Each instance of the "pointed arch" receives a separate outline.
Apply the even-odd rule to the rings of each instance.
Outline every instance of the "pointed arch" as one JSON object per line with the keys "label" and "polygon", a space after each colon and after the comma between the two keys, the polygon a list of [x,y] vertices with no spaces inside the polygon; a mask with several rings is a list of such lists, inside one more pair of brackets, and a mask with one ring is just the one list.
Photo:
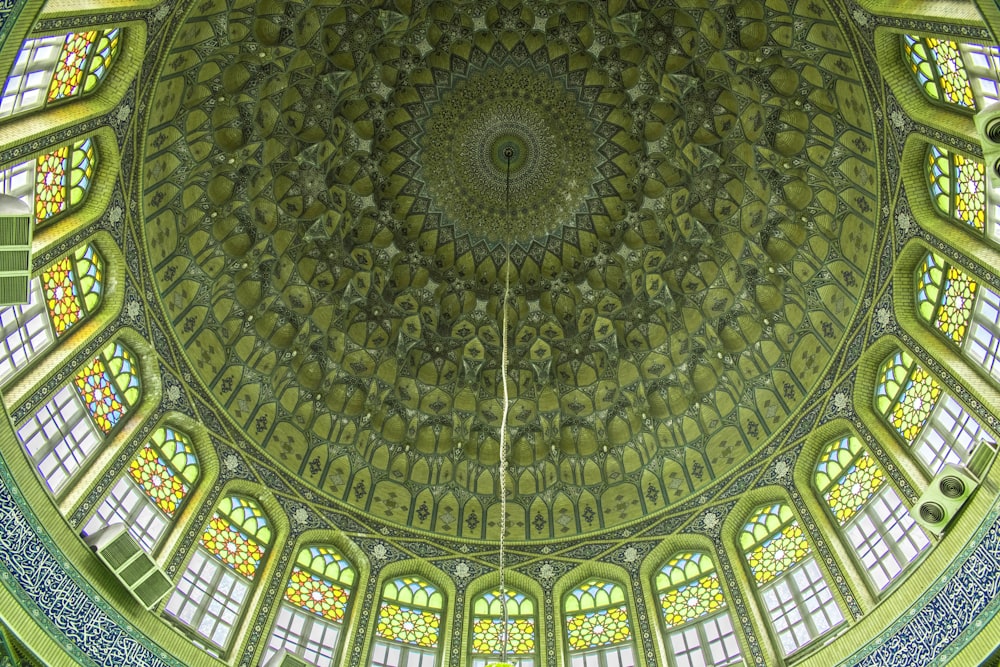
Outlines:
{"label": "pointed arch", "polygon": [[[495,588],[478,595],[472,602],[471,653],[472,667],[482,667],[500,660],[503,652],[503,635],[507,637],[508,656],[521,667],[533,667],[536,663],[537,640],[536,629],[537,623],[536,614],[537,604],[531,596],[508,587],[503,593]],[[508,621],[505,631],[503,619],[505,605]]]}
{"label": "pointed arch", "polygon": [[981,424],[919,363],[907,352],[897,348],[885,358],[878,370],[874,395],[875,410],[889,425],[901,441],[913,450],[917,458],[931,474],[935,474],[947,463],[966,463],[986,435]]}
{"label": "pointed arch", "polygon": [[330,667],[340,653],[340,646],[357,575],[356,568],[334,547],[313,545],[300,550],[285,589],[264,658],[265,665],[278,651],[286,650],[320,667]]}
{"label": "pointed arch", "polygon": [[904,59],[916,84],[928,99],[936,103],[971,112],[1000,99],[1000,89],[998,85],[1000,66],[1000,50],[991,45],[959,42],[936,36],[920,36],[905,34],[900,39]]}
{"label": "pointed arch", "polygon": [[239,495],[229,495],[222,499],[202,533],[176,589],[167,602],[165,612],[194,635],[219,649],[227,648],[234,628],[240,621],[245,603],[249,599],[256,577],[265,559],[272,537],[270,522],[256,499]]}
{"label": "pointed arch", "polygon": [[0,169],[0,192],[20,199],[30,206],[34,213],[36,226],[46,225],[80,206],[89,194],[99,157],[94,137],[87,137],[57,147],[34,158]]}
{"label": "pointed arch", "polygon": [[782,502],[759,506],[751,513],[740,534],[739,543],[774,631],[785,655],[791,655],[843,622],[844,618],[812,554],[811,546],[791,508]]}
{"label": "pointed arch", "polygon": [[92,93],[102,84],[117,58],[123,30],[116,28],[82,31],[56,35],[30,38],[23,42],[5,84],[0,100],[0,118],[13,116],[43,108]]}
{"label": "pointed arch", "polygon": [[414,664],[423,667],[434,667],[440,663],[440,637],[443,619],[444,601],[443,593],[434,585],[416,576],[404,576],[390,580],[384,585],[378,611],[371,665],[375,667],[409,667]]}
{"label": "pointed arch", "polygon": [[1000,295],[984,285],[975,277],[936,253],[928,252],[917,269],[915,284],[917,311],[923,323],[943,337],[969,360],[982,369],[1000,386],[1000,365],[996,362],[1000,351]]}
{"label": "pointed arch", "polygon": [[51,492],[58,493],[110,436],[123,418],[140,398],[141,382],[134,356],[130,349],[121,342],[116,341],[109,344],[80,369],[69,383],[65,384],[36,413],[18,428],[18,436]]}
{"label": "pointed arch", "polygon": [[84,528],[85,533],[92,534],[105,527],[117,523],[123,524],[147,552],[152,552],[158,545],[188,499],[200,475],[200,465],[189,435],[168,425],[161,425],[139,449],[115,484]]}
{"label": "pointed arch", "polygon": [[94,246],[88,243],[50,265],[31,281],[29,288],[29,300],[27,304],[11,306],[0,310],[0,382],[9,378],[52,345],[69,330],[95,312],[101,302],[104,289],[104,260]]}
{"label": "pointed arch", "polygon": [[883,591],[919,557],[930,545],[928,537],[912,518],[879,464],[857,436],[845,435],[828,443],[817,460],[813,481],[828,510],[853,548],[854,554],[867,573],[876,590]]}
{"label": "pointed arch", "polygon": [[617,667],[632,667],[636,665],[636,651],[626,593],[620,584],[603,579],[593,578],[582,583],[567,593],[562,602],[569,659],[567,664],[573,667],[603,667],[608,664]]}
{"label": "pointed arch", "polygon": [[934,144],[927,144],[925,173],[932,202],[939,213],[948,219],[970,227],[978,234],[985,236],[987,208],[987,193],[985,167],[982,161]]}
{"label": "pointed arch", "polygon": [[696,551],[682,551],[667,560],[655,576],[654,587],[659,602],[660,616],[664,629],[670,664],[675,667],[688,667],[701,664],[710,664],[722,666],[740,663],[742,659],[732,622],[713,560],[707,553]]}

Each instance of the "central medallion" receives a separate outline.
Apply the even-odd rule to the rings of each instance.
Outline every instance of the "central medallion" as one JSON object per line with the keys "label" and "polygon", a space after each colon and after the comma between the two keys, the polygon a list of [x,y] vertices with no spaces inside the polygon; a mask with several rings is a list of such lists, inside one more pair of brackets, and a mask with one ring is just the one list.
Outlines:
{"label": "central medallion", "polygon": [[[524,241],[541,236],[570,221],[581,207],[597,174],[597,154],[593,141],[594,126],[565,84],[529,67],[489,67],[461,80],[432,108],[417,160],[432,203],[455,227],[479,239],[497,243],[507,238]],[[510,157],[510,212],[506,211],[508,153]]]}

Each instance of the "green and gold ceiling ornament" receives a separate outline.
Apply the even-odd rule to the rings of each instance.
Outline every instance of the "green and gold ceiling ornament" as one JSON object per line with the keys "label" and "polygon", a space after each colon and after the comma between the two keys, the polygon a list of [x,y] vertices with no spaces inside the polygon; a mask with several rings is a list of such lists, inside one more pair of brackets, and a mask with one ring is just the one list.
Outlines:
{"label": "green and gold ceiling ornament", "polygon": [[[607,529],[676,503],[737,468],[781,427],[817,384],[855,312],[871,260],[877,184],[871,112],[843,35],[823,2],[784,6],[744,0],[632,2],[298,2],[215,0],[195,6],[162,64],[146,132],[143,216],[161,302],[206,389],[254,443],[328,497],[408,528],[477,539],[497,537],[500,521],[501,344],[505,315],[510,337],[508,523],[511,540],[561,538]],[[504,151],[511,152],[512,212],[503,216]],[[511,295],[504,308],[504,281],[509,271]]]}

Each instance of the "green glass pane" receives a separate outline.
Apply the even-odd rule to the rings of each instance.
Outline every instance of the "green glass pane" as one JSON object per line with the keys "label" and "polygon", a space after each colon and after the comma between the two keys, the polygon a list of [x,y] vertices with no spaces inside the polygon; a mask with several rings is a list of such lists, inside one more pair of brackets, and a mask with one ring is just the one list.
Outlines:
{"label": "green glass pane", "polygon": [[74,144],[70,162],[71,166],[70,175],[70,190],[69,197],[70,205],[76,205],[82,202],[89,191],[91,185],[96,163],[96,150],[93,140],[89,138]]}
{"label": "green glass pane", "polygon": [[308,569],[325,578],[342,584],[349,587],[353,585],[356,575],[355,569],[339,552],[327,547],[313,546],[301,550],[296,562],[303,568]]}
{"label": "green glass pane", "polygon": [[258,503],[252,499],[239,496],[230,496],[222,499],[219,504],[217,512],[219,515],[227,518],[242,531],[259,542],[265,544],[270,544],[271,534],[268,520]]}

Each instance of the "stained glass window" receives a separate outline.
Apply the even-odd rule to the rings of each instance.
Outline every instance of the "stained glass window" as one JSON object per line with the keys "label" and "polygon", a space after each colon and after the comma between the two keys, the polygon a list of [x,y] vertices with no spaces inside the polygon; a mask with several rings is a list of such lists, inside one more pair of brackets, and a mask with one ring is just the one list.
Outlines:
{"label": "stained glass window", "polygon": [[69,385],[65,385],[31,418],[18,429],[19,436],[38,467],[40,473],[53,491],[57,491],[97,449],[104,439],[131,407],[135,406],[140,394],[140,383],[137,369],[134,365],[131,352],[119,342],[112,342],[78,371]]}
{"label": "stained glass window", "polygon": [[919,313],[926,322],[957,344],[961,344],[967,332],[978,285],[972,277],[933,253],[927,253],[917,275],[917,300]]}
{"label": "stained glass window", "polygon": [[188,496],[199,475],[198,462],[188,436],[168,426],[160,426],[140,448],[122,476],[108,494],[84,529],[85,533],[92,534],[105,527],[114,524],[124,524],[128,530],[147,551],[152,551],[165,533],[166,529]]}
{"label": "stained glass window", "polygon": [[310,547],[300,552],[285,593],[285,598],[294,605],[331,621],[340,623],[344,620],[350,595],[350,587],[354,584],[355,572],[351,564],[334,550],[324,547]]}
{"label": "stained glass window", "polygon": [[986,186],[985,167],[982,161],[933,145],[928,145],[926,167],[925,171],[932,200],[939,211],[946,216],[971,227],[980,233],[984,233],[986,226]]}
{"label": "stained glass window", "polygon": [[89,362],[75,376],[74,383],[90,414],[97,426],[105,433],[109,433],[119,421],[136,402],[139,396],[140,382],[137,369],[134,364],[132,353],[120,343],[112,343]]}
{"label": "stained glass window", "polygon": [[443,596],[433,585],[414,577],[403,577],[387,583],[383,590],[376,631],[377,636],[392,641],[433,648],[437,646],[441,627],[441,610],[443,606]]}
{"label": "stained glass window", "polygon": [[592,662],[587,656],[602,658],[610,663],[630,666],[635,664],[634,649],[628,607],[624,589],[618,584],[601,579],[590,579],[571,591],[564,600],[565,629],[570,651],[583,656],[582,660],[586,663]]}
{"label": "stained glass window", "polygon": [[182,505],[199,473],[198,464],[191,445],[186,436],[169,427],[160,427],[140,449],[130,464],[128,470],[131,477],[154,502],[157,507],[169,517],[173,517],[178,508]]}
{"label": "stained glass window", "polygon": [[356,576],[356,570],[337,550],[323,546],[312,546],[301,550],[294,565],[272,633],[264,663],[280,650],[296,654],[313,664],[325,667],[332,664],[337,655],[342,626],[347,614],[351,592]]}
{"label": "stained glass window", "polygon": [[119,52],[122,30],[114,28],[103,30],[92,30],[47,37],[33,38],[24,41],[6,82],[0,102],[0,116],[8,116],[74,98],[94,91],[106,77]]}
{"label": "stained glass window", "polygon": [[61,335],[96,309],[102,296],[102,259],[93,247],[88,244],[53,263],[31,282],[29,290],[29,303],[0,309],[0,326],[3,344],[0,348],[0,381],[10,377],[30,359],[47,348]]}
{"label": "stained glass window", "polygon": [[876,407],[886,418],[908,444],[912,444],[923,427],[941,394],[940,385],[929,373],[908,354],[899,350],[884,362],[878,374],[879,381],[875,393]]}
{"label": "stained glass window", "polygon": [[740,539],[752,573],[758,584],[766,584],[779,576],[810,554],[810,546],[797,520],[788,505],[776,504],[759,508],[745,526]]}
{"label": "stained glass window", "polygon": [[829,443],[820,455],[815,472],[814,481],[828,508],[838,523],[844,530],[859,559],[880,591],[885,588],[930,544],[927,536],[909,514],[898,495],[887,482],[884,471],[870,452],[857,437],[844,436]]}
{"label": "stained glass window", "polygon": [[1000,354],[1000,296],[977,281],[973,276],[934,253],[927,253],[916,276],[916,295],[918,311],[925,323],[960,349],[964,355],[983,368],[1000,384],[1000,365],[996,362]]}
{"label": "stained glass window", "polygon": [[667,631],[667,641],[672,664],[685,666],[702,664],[727,665],[740,662],[741,656],[718,576],[711,559],[707,554],[699,552],[680,552],[666,562],[654,580],[663,621]]}
{"label": "stained glass window", "polygon": [[780,502],[763,506],[752,512],[740,535],[740,544],[773,626],[786,655],[796,651],[843,621],[843,617],[811,552],[810,545],[790,507]]}
{"label": "stained glass window", "polygon": [[379,607],[371,665],[375,667],[407,667],[412,664],[422,667],[433,667],[438,662],[438,646],[442,627],[444,600],[442,593],[433,585],[417,577],[402,577],[387,582],[384,587]]}
{"label": "stained glass window", "polygon": [[520,667],[529,667],[534,664],[533,657],[536,645],[535,602],[523,593],[508,588],[503,594],[498,590],[489,591],[477,597],[473,603],[472,640],[473,666],[478,667],[489,662],[496,662],[503,653],[504,626],[503,619],[504,606],[506,605],[508,621],[506,634],[507,640],[507,652],[510,657],[515,657]]}
{"label": "stained glass window", "polygon": [[201,543],[211,554],[236,571],[249,579],[253,579],[261,563],[270,539],[270,526],[260,506],[253,500],[236,496],[230,496],[221,501],[215,513],[201,536]]}
{"label": "stained glass window", "polygon": [[250,498],[238,496],[223,497],[202,534],[186,569],[166,606],[166,612],[207,640],[222,648],[227,646],[233,629],[239,621],[242,608],[251,591],[251,583],[257,574],[272,538],[269,522],[259,504]]}
{"label": "stained glass window", "polygon": [[898,350],[888,356],[880,368],[874,397],[876,409],[915,452],[931,473],[939,471],[945,463],[961,463],[969,458],[986,436],[980,423],[948,393],[943,391],[936,379],[906,352]]}
{"label": "stained glass window", "polygon": [[33,208],[37,225],[46,224],[76,207],[84,201],[90,189],[98,156],[96,147],[91,137],[76,142],[58,147],[33,159],[0,170],[0,192],[20,199]]}
{"label": "stained glass window", "polygon": [[971,109],[976,109],[973,93],[958,44],[954,41],[932,37],[919,37],[903,34],[902,43],[905,58],[917,83],[930,99]]}
{"label": "stained glass window", "polygon": [[41,277],[45,301],[56,336],[61,335],[96,309],[102,295],[103,283],[103,260],[92,245],[87,244],[71,255],[59,260],[42,272]]}

